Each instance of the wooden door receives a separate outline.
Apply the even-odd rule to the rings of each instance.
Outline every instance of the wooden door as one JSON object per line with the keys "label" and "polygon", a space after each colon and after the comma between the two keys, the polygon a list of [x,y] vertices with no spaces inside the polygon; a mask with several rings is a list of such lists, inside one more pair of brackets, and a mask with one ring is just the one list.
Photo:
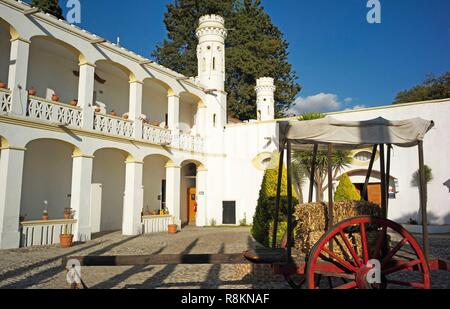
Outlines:
{"label": "wooden door", "polygon": [[381,184],[369,184],[368,187],[368,201],[376,204],[380,206],[381,207],[382,196],[381,189]]}
{"label": "wooden door", "polygon": [[196,222],[196,188],[193,187],[188,189],[188,216],[189,224],[195,224]]}

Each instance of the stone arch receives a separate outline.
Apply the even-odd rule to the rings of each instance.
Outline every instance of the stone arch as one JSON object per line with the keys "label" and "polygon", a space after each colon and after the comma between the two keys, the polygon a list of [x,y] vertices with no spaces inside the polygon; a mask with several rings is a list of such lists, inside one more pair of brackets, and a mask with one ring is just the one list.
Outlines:
{"label": "stone arch", "polygon": [[185,91],[180,93],[180,104],[179,127],[182,131],[187,133],[194,134],[199,133],[199,126],[200,122],[199,115],[199,110],[205,106],[201,98],[194,94],[190,92]]}
{"label": "stone arch", "polygon": [[15,27],[5,20],[1,18],[0,19],[0,27],[4,28],[5,30],[9,32],[11,39],[11,40],[15,40],[21,37],[19,33],[18,32]]}
{"label": "stone arch", "polygon": [[41,35],[35,35],[30,38],[31,44],[35,40],[41,39],[50,41],[51,42],[55,44],[65,48],[71,52],[78,57],[78,59],[79,63],[83,64],[87,62],[87,59],[84,53],[76,47],[66,42],[51,36]]}
{"label": "stone arch", "polygon": [[112,60],[106,59],[100,59],[95,62],[95,64],[96,66],[102,63],[105,63],[114,67],[120,70],[128,76],[129,80],[129,82],[133,82],[137,81],[136,75],[135,74],[131,69],[120,63],[116,62]]}
{"label": "stone arch", "polygon": [[144,190],[143,195],[143,214],[145,215],[154,214],[162,209],[166,209],[167,207],[166,203],[167,199],[166,172],[166,167],[171,164],[172,160],[167,156],[160,154],[149,154],[143,160],[144,164],[143,169],[143,182],[142,182]]}

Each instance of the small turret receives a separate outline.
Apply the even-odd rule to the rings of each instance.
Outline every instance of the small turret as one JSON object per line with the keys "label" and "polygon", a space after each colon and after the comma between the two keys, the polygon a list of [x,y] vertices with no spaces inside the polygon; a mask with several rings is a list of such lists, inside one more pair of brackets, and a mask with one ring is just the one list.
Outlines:
{"label": "small turret", "polygon": [[274,96],[276,89],[274,82],[274,78],[264,77],[257,79],[257,85],[255,88],[257,95],[257,119],[260,121],[275,120],[275,106],[274,108],[275,100]]}

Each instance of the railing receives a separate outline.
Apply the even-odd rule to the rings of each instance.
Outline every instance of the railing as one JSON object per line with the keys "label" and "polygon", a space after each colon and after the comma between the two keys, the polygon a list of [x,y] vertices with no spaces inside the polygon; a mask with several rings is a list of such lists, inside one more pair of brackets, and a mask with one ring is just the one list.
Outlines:
{"label": "railing", "polygon": [[203,152],[204,150],[204,142],[203,138],[199,136],[195,136],[187,134],[180,134],[178,138],[178,145],[180,149],[189,151],[198,152]]}
{"label": "railing", "polygon": [[11,92],[8,90],[4,89],[0,89],[0,113],[9,113],[11,110]]}
{"label": "railing", "polygon": [[168,225],[172,223],[172,216],[166,215],[161,215],[159,216],[145,216],[142,218],[143,224],[143,233],[146,234],[156,233],[167,232],[168,230]]}
{"label": "railing", "polygon": [[79,107],[75,107],[67,105],[62,103],[49,101],[41,98],[30,96],[28,101],[27,116],[34,119],[42,121],[50,122],[73,127],[82,127],[82,111]]}
{"label": "railing", "polygon": [[170,145],[172,142],[172,135],[170,130],[157,127],[146,124],[144,124],[143,127],[143,140],[148,141],[154,144],[165,145]]}
{"label": "railing", "polygon": [[20,247],[43,246],[51,245],[60,243],[60,238],[58,237],[62,234],[72,234],[74,224],[76,224],[77,220],[50,220],[46,221],[36,221],[20,222]]}
{"label": "railing", "polygon": [[133,121],[127,120],[114,116],[97,113],[95,113],[94,120],[94,130],[97,131],[108,134],[113,135],[129,138],[133,138],[134,132],[134,125]]}

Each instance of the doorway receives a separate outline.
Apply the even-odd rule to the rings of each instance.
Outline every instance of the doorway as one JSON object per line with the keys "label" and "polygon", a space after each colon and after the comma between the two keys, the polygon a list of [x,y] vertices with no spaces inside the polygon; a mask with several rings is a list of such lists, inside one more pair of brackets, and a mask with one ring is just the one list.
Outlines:
{"label": "doorway", "polygon": [[196,225],[197,206],[196,197],[196,189],[195,187],[191,187],[190,189],[189,187],[187,194],[188,194],[187,198],[188,202],[188,224],[191,225]]}
{"label": "doorway", "polygon": [[[368,186],[366,196],[362,196],[362,198],[370,202],[378,205],[381,206],[381,183],[370,183]],[[364,184],[360,183],[356,184],[355,185],[355,186],[360,193],[361,194],[362,194],[364,186]]]}

